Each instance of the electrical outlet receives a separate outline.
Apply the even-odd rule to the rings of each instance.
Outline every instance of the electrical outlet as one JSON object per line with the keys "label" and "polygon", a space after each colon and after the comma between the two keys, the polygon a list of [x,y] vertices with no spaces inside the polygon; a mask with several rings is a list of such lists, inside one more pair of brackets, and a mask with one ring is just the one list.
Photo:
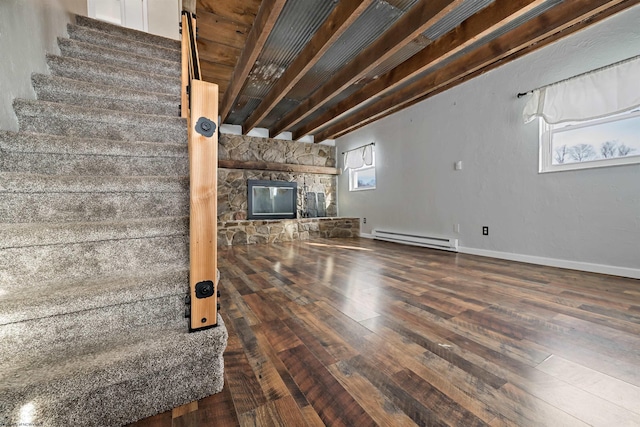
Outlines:
{"label": "electrical outlet", "polygon": [[482,229],[482,234],[486,236],[490,235],[489,234],[489,227],[487,226],[483,226]]}
{"label": "electrical outlet", "polygon": [[367,222],[366,216],[364,219],[363,217],[363,223],[366,224]]}
{"label": "electrical outlet", "polygon": [[460,233],[460,224],[454,224],[454,232],[456,233]]}

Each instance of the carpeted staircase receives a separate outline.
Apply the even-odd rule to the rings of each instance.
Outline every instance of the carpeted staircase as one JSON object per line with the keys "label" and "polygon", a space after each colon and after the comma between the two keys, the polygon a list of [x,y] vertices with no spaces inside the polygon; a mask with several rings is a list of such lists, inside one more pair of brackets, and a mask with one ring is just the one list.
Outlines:
{"label": "carpeted staircase", "polygon": [[219,392],[223,385],[223,354],[228,334],[220,317],[216,328],[189,334],[183,303],[188,290],[188,162],[186,120],[179,118],[180,70],[179,42],[80,17],[68,28],[69,38],[58,39],[62,56],[47,55],[51,75],[33,74],[37,101],[18,99],[13,103],[21,131],[0,131],[0,425],[77,426],[113,426],[131,422]]}

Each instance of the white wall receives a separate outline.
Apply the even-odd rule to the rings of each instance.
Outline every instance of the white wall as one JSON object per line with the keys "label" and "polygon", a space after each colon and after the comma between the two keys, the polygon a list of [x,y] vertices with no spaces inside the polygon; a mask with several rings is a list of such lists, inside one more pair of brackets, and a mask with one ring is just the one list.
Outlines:
{"label": "white wall", "polygon": [[[348,192],[348,174],[341,174],[338,183],[338,204],[340,216],[367,217],[367,224],[362,224],[362,233],[369,233],[375,228],[458,237],[463,250],[468,252],[596,271],[606,271],[640,278],[640,164],[587,170],[538,174],[538,123],[523,124],[521,114],[526,99],[516,99],[516,94],[636,55],[640,52],[640,5],[629,10],[407,109],[360,129],[337,140],[337,153],[375,140],[377,168],[377,190],[352,193]],[[453,165],[458,160],[463,160],[463,170],[455,171]],[[481,236],[482,225],[489,226],[490,236]],[[454,233],[454,224],[460,224],[460,234]],[[623,267],[611,269],[603,266]]]}
{"label": "white wall", "polygon": [[14,98],[36,98],[30,80],[32,72],[43,72],[47,70],[45,59],[45,53],[60,53],[57,44],[57,37],[66,34],[66,24],[72,21],[74,14],[86,15],[86,0],[1,0],[0,5],[0,51],[2,55],[0,62],[0,129],[9,130],[17,130],[17,120],[13,111],[12,103]]}
{"label": "white wall", "polygon": [[149,0],[148,5],[148,29],[150,33],[159,35],[170,38],[176,39],[180,39],[179,28],[181,4],[179,0]]}

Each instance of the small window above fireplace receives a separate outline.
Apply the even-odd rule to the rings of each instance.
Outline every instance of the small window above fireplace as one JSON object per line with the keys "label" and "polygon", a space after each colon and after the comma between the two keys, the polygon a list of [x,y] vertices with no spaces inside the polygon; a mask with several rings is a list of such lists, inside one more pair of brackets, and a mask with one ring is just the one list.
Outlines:
{"label": "small window above fireplace", "polygon": [[293,219],[297,218],[297,182],[254,180],[248,180],[248,192],[247,219]]}

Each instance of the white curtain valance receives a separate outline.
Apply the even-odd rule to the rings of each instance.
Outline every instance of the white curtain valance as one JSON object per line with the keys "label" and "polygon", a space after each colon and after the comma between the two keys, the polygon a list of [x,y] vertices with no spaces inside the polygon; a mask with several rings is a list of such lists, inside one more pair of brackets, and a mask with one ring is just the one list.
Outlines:
{"label": "white curtain valance", "polygon": [[541,116],[547,123],[552,124],[570,121],[581,121],[599,118],[613,114],[624,112],[640,106],[640,56],[635,58],[535,90],[526,105],[523,113],[525,124]]}
{"label": "white curtain valance", "polygon": [[344,153],[344,169],[357,169],[362,167],[365,165],[369,166],[373,164],[373,143],[353,149]]}

